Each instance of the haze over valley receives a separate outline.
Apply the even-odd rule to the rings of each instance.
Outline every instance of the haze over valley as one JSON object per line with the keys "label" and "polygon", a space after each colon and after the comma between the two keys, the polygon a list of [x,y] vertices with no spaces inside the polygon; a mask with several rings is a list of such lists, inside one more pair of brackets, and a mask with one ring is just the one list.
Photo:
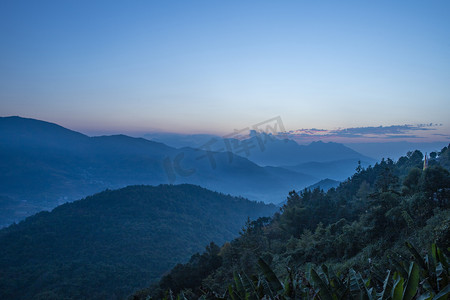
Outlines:
{"label": "haze over valley", "polygon": [[0,300],[106,300],[244,300],[445,300],[450,298],[450,1],[375,1],[221,1],[104,1],[7,0],[0,3]]}

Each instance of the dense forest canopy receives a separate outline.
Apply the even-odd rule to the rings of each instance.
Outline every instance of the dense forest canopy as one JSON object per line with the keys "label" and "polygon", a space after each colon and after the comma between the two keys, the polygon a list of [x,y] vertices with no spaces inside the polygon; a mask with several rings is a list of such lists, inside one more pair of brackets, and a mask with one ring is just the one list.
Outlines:
{"label": "dense forest canopy", "polygon": [[103,299],[124,298],[135,290],[144,286],[157,279],[178,262],[186,261],[194,253],[200,250],[211,241],[221,244],[237,236],[248,217],[253,218],[272,215],[277,208],[273,205],[267,205],[210,191],[200,186],[186,185],[132,186],[118,190],[107,190],[79,201],[65,204],[56,208],[51,212],[43,212],[35,215],[16,225],[0,230],[0,299],[80,299],[84,298]]}
{"label": "dense forest canopy", "polygon": [[[367,277],[376,274],[385,274],[384,270],[395,270],[394,260],[412,256],[407,250],[416,249],[423,255],[433,242],[434,248],[447,254],[450,240],[450,175],[449,171],[450,149],[446,147],[437,153],[431,153],[427,164],[424,168],[424,155],[419,151],[409,152],[396,162],[387,159],[367,168],[357,167],[355,175],[326,193],[318,188],[313,190],[291,191],[284,206],[271,218],[263,218],[247,222],[239,237],[220,247],[214,244],[209,245],[205,253],[194,255],[188,263],[178,265],[154,285],[135,294],[133,299],[145,299],[150,296],[156,299],[178,294],[190,299],[201,297],[215,299],[244,299],[238,297],[240,291],[252,299],[257,299],[258,285],[265,282],[273,282],[273,278],[287,278],[287,282],[294,282],[293,276],[303,276],[309,267],[325,264],[322,270],[332,268],[343,274],[362,274]],[[428,293],[430,299],[447,286],[448,274],[447,260],[442,258],[438,278],[442,286],[427,291],[422,284],[414,293]],[[409,275],[424,274],[413,262]],[[374,288],[371,292],[380,291],[383,285],[373,278],[372,283]],[[270,297],[266,293],[273,290],[261,287],[259,296]],[[261,281],[262,273],[272,279],[267,281]],[[322,280],[329,279],[328,271],[322,274]],[[409,242],[415,246],[405,247],[405,241]],[[323,287],[320,297],[325,300]],[[392,277],[385,283],[391,285]],[[310,270],[308,274],[316,272]],[[409,278],[407,273],[405,281]]]}

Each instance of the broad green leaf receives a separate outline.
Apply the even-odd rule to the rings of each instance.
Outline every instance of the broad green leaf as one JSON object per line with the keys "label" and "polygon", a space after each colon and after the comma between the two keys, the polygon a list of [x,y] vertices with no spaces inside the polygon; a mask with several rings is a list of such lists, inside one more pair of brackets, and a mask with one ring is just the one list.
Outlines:
{"label": "broad green leaf", "polygon": [[439,259],[439,263],[440,261],[447,270],[448,270],[449,267],[448,262],[446,257],[443,253],[441,249],[437,248],[437,255]]}
{"label": "broad green leaf", "polygon": [[283,287],[280,281],[276,275],[270,267],[260,258],[258,260],[258,264],[262,270],[274,294],[278,293],[278,291],[282,291]]}
{"label": "broad green leaf", "polygon": [[[403,293],[403,289],[404,279],[400,276],[396,276],[397,278],[394,283],[394,285],[392,289],[392,296],[391,294],[392,300],[402,300]],[[398,275],[398,274],[399,273],[395,274]]]}
{"label": "broad green leaf", "polygon": [[328,288],[327,284],[323,281],[314,269],[311,269],[311,276],[314,282],[314,283],[318,285],[320,289],[319,293],[321,297],[322,300],[333,300],[332,294]]}
{"label": "broad green leaf", "polygon": [[390,285],[388,285],[391,279],[391,272],[392,271],[388,270],[388,273],[384,281],[383,286],[383,290],[377,295],[379,296],[378,300],[383,300],[387,298],[390,293],[389,286]]}
{"label": "broad green leaf", "polygon": [[410,266],[408,279],[407,282],[403,295],[402,299],[405,300],[410,300],[414,297],[417,292],[419,281],[419,269],[418,265],[414,262],[412,262]]}
{"label": "broad green leaf", "polygon": [[450,296],[450,285],[447,285],[445,288],[434,297],[433,296],[433,300],[444,300],[449,298]]}
{"label": "broad green leaf", "polygon": [[426,264],[424,260],[420,254],[418,252],[412,245],[411,243],[407,242],[405,242],[406,245],[411,253],[412,253],[420,267],[427,271],[428,269]]}
{"label": "broad green leaf", "polygon": [[232,300],[237,300],[236,295],[235,297],[235,293],[231,285],[229,285],[228,288],[229,294]]}
{"label": "broad green leaf", "polygon": [[428,292],[426,293],[421,295],[415,300],[431,300],[432,298],[432,297],[430,292]]}

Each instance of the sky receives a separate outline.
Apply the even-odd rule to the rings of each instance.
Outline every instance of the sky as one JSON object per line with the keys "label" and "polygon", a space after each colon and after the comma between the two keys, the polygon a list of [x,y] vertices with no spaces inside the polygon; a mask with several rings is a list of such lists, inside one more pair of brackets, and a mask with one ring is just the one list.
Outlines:
{"label": "sky", "polygon": [[38,1],[2,0],[0,4],[0,116],[16,115],[50,121],[87,134],[106,133],[170,132],[226,134],[279,116],[286,130],[299,138],[307,132],[327,132],[326,139],[335,140],[337,135],[364,134],[367,138],[383,129],[384,138],[408,140],[448,140],[450,133],[450,1],[195,1]]}

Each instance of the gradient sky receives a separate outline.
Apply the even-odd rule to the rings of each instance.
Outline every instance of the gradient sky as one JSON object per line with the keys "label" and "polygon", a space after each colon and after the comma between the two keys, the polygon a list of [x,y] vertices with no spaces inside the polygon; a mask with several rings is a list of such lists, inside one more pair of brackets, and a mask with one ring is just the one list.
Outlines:
{"label": "gradient sky", "polygon": [[2,0],[0,4],[0,116],[17,115],[47,120],[86,133],[165,131],[226,134],[234,129],[243,128],[276,116],[281,116],[286,129],[316,128],[327,129],[433,123],[440,124],[439,133],[450,134],[450,1],[438,1],[290,1],[38,1]]}

